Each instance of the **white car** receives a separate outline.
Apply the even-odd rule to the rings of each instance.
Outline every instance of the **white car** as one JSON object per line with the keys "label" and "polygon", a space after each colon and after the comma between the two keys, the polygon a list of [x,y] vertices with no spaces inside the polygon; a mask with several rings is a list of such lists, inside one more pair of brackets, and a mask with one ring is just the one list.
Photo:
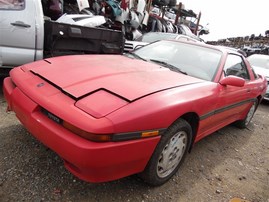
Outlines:
{"label": "white car", "polygon": [[172,39],[189,41],[196,42],[201,42],[201,40],[199,40],[199,38],[194,35],[195,37],[188,36],[186,35],[173,33],[157,32],[149,32],[144,34],[136,40],[134,41],[126,40],[125,43],[124,48],[124,52],[129,52],[136,49],[146,45],[150,43],[152,43],[156,41],[163,40]]}
{"label": "white car", "polygon": [[[269,84],[269,55],[258,54],[254,54],[247,57],[247,58],[254,70],[257,74],[264,75],[266,78],[268,82],[268,86]],[[267,90],[264,99],[269,101],[269,89],[267,86]]]}

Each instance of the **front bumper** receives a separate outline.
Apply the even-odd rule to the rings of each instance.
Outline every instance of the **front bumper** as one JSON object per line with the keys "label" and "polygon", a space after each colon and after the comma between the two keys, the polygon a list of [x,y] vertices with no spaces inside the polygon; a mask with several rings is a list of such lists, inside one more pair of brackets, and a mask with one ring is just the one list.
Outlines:
{"label": "front bumper", "polygon": [[160,136],[145,139],[128,141],[99,143],[87,140],[76,135],[45,116],[41,111],[41,107],[34,101],[26,95],[17,87],[13,83],[10,77],[4,79],[3,89],[5,98],[7,101],[9,109],[15,112],[17,117],[20,121],[27,129],[31,134],[48,147],[54,151],[64,160],[66,168],[72,173],[81,179],[91,182],[101,182],[114,180],[143,171],[153,152],[160,138]]}

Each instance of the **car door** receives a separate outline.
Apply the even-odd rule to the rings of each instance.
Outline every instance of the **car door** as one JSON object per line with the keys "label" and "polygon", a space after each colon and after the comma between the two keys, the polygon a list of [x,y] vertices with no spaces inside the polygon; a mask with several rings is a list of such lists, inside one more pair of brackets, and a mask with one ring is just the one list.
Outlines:
{"label": "car door", "polygon": [[35,33],[35,5],[33,2],[25,0],[1,0],[0,5],[0,67],[10,67],[20,65],[29,62],[34,61],[35,53]]}
{"label": "car door", "polygon": [[240,55],[232,54],[228,54],[226,62],[223,71],[223,77],[230,76],[230,75],[240,77],[245,79],[245,84],[243,87],[229,86],[230,85],[224,86],[219,84],[218,88],[219,92],[219,95],[216,107],[215,114],[212,120],[214,125],[222,127],[228,123],[232,122],[249,107],[253,97],[253,87],[247,67],[243,59]]}

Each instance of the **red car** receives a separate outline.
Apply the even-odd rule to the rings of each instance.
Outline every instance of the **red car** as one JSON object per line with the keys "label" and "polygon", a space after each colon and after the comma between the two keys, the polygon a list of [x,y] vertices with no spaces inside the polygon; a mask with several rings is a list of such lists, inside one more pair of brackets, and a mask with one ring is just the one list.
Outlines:
{"label": "red car", "polygon": [[159,41],[125,55],[88,55],[66,56],[47,59],[15,68],[10,72],[10,76],[4,79],[4,95],[7,101],[9,110],[13,110],[20,121],[29,131],[36,138],[58,154],[64,161],[65,167],[72,173],[81,179],[91,182],[101,182],[113,180],[138,173],[145,182],[154,185],[161,185],[171,178],[179,168],[186,154],[198,140],[231,123],[236,122],[238,126],[243,127],[247,126],[264,95],[267,87],[267,80],[262,76],[256,75],[246,59],[239,53],[234,50],[197,43],[174,41]]}

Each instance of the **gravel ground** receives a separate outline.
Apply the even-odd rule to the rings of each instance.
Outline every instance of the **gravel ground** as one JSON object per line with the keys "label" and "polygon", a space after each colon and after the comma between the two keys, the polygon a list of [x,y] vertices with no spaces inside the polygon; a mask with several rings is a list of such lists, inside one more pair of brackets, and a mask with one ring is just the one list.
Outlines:
{"label": "gravel ground", "polygon": [[[151,201],[170,201],[174,202],[183,201],[229,201],[233,198],[237,197],[252,202],[269,202],[269,103],[264,102],[259,107],[248,129],[241,130],[233,126],[228,126],[220,130],[200,141],[195,145],[192,151],[187,157],[178,173],[167,183],[159,187],[150,187],[142,182],[138,177],[134,176],[127,177],[116,181],[105,183],[93,184],[82,181],[71,174],[64,168],[62,160],[52,151],[47,148],[32,137],[22,125],[17,120],[14,113],[6,113],[6,103],[1,89],[0,97],[0,201],[103,201],[123,201],[121,202],[136,201],[144,202]],[[2,89],[3,78],[0,78],[0,88]]]}

